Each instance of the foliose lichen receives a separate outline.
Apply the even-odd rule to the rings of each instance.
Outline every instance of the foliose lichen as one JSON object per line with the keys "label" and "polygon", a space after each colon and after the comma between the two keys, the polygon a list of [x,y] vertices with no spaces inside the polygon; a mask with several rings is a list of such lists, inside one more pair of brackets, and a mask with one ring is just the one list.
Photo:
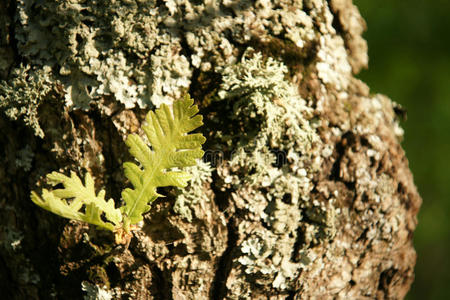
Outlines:
{"label": "foliose lichen", "polygon": [[350,65],[343,40],[339,37],[333,37],[329,35],[320,36],[319,50],[317,54],[318,60],[316,64],[318,75],[324,84],[332,84],[336,90],[346,90],[349,84],[349,80],[352,69]]}
{"label": "foliose lichen", "polygon": [[[351,103],[353,83],[350,73],[364,64],[364,57],[350,57],[347,32],[336,32],[335,27],[349,10],[333,15],[329,7],[339,3],[343,6],[350,1],[299,0],[293,1],[195,1],[179,0],[163,1],[141,0],[90,1],[78,0],[60,2],[17,0],[14,39],[18,41],[17,53],[27,65],[16,67],[7,80],[11,93],[4,110],[15,116],[32,119],[28,124],[34,128],[38,124],[37,107],[46,97],[29,98],[30,93],[41,95],[39,84],[26,86],[25,92],[17,92],[12,83],[22,74],[42,72],[63,89],[66,105],[71,109],[88,109],[97,105],[102,113],[112,116],[114,109],[102,107],[106,101],[125,108],[143,107],[171,103],[188,89],[197,77],[220,74],[222,81],[215,100],[230,103],[233,132],[219,131],[216,137],[219,144],[231,152],[231,158],[217,168],[218,182],[231,198],[229,210],[240,210],[233,218],[239,221],[239,250],[229,277],[241,279],[227,285],[229,298],[251,298],[254,278],[258,285],[266,285],[281,293],[293,288],[293,278],[324,272],[323,265],[340,267],[327,283],[345,298],[349,281],[353,278],[361,279],[379,266],[364,263],[363,258],[342,255],[350,245],[341,239],[325,252],[314,246],[336,235],[336,214],[342,214],[350,221],[349,210],[334,209],[335,201],[344,198],[330,187],[326,200],[313,199],[313,177],[319,169],[323,158],[335,159],[335,144],[347,133],[367,137],[370,147],[362,158],[351,153],[347,156],[355,160],[358,170],[347,170],[343,162],[339,174],[346,183],[354,183],[359,194],[368,194],[367,200],[380,210],[375,210],[379,220],[396,220],[388,223],[380,221],[366,232],[370,239],[377,234],[377,226],[382,226],[382,237],[395,246],[394,234],[405,218],[396,214],[387,214],[385,205],[398,204],[393,195],[396,185],[391,175],[366,173],[372,160],[378,163],[386,152],[384,136],[376,134],[378,129],[393,120],[384,120],[389,100],[379,96],[358,97],[359,106]],[[209,184],[210,170],[197,170],[201,179],[186,193],[178,195],[174,209],[189,221],[193,217],[192,206],[206,199],[201,187]],[[205,282],[185,273],[204,271],[186,256],[185,265],[180,264],[180,286],[193,290]],[[339,103],[348,102],[347,118],[335,117],[336,123],[327,128],[327,116],[316,121],[317,114],[323,113],[335,96]],[[149,260],[167,258],[162,268],[171,269],[170,252],[163,237],[157,245],[146,234]],[[281,54],[286,51],[300,56],[308,53],[308,61],[300,61],[301,69],[295,71],[287,58]],[[201,242],[221,255],[214,241],[215,231]],[[0,70],[10,70],[9,55],[1,54]],[[193,239],[186,248],[188,253],[195,253],[199,241]],[[314,100],[299,95],[298,87],[299,81],[315,92],[301,90],[301,95],[310,95]],[[264,49],[279,44],[278,55],[268,55]],[[320,135],[327,145],[323,145],[315,128],[321,125],[328,130]],[[352,17],[352,24],[340,22],[344,31],[359,21]],[[130,127],[116,125],[123,135],[131,131]],[[303,280],[305,290],[319,280]],[[356,198],[355,207],[366,208],[367,204]],[[398,123],[394,129],[398,138],[402,133]],[[32,110],[18,113],[24,106],[29,106]],[[20,247],[20,238],[10,244]],[[353,265],[364,266],[352,273]],[[256,50],[246,49],[246,45],[252,45]],[[125,282],[131,290],[133,283]],[[123,118],[130,115],[119,113]]]}
{"label": "foliose lichen", "polygon": [[[233,154],[229,162],[231,169],[235,167],[244,167],[248,170],[255,170],[243,181],[250,180],[252,184],[261,183],[263,187],[270,185],[278,178],[288,174],[281,166],[287,166],[288,161],[295,162],[293,173],[296,178],[305,181],[308,172],[302,162],[310,159],[308,152],[320,141],[309,119],[312,119],[312,111],[298,93],[297,88],[286,79],[288,69],[284,64],[271,58],[263,58],[261,53],[256,53],[250,48],[244,54],[240,63],[235,65],[219,69],[222,75],[223,81],[218,92],[218,99],[229,101],[233,108],[233,118],[236,122],[243,121],[253,125],[257,124],[257,132],[253,134],[244,133],[234,149]],[[224,180],[236,183],[241,183],[241,179],[236,175],[229,177]],[[313,167],[317,168],[320,161],[316,161]]]}
{"label": "foliose lichen", "polygon": [[10,76],[10,81],[0,81],[0,107],[10,119],[15,120],[22,118],[25,124],[33,129],[35,134],[43,139],[44,133],[39,125],[38,116],[38,109],[39,105],[49,93],[52,89],[54,84],[50,67],[46,66],[41,69],[32,67],[28,65],[21,65],[20,67],[13,70]]}
{"label": "foliose lichen", "polygon": [[[185,56],[179,54],[181,47],[175,51],[176,38],[166,30],[160,28],[168,13],[163,7],[158,7],[155,1],[98,1],[87,3],[83,1],[41,3],[33,4],[28,1],[18,1],[17,12],[18,28],[16,34],[20,54],[32,60],[35,65],[40,66],[48,65],[53,68],[54,75],[60,80],[66,93],[66,104],[73,109],[88,109],[90,104],[96,102],[101,96],[112,96],[127,108],[138,106],[145,107],[152,103],[158,107],[170,95],[172,100],[180,97],[182,91],[189,82],[191,71],[181,65],[189,65]],[[174,77],[169,89],[161,84]],[[163,69],[158,72],[158,67]]]}
{"label": "foliose lichen", "polygon": [[88,109],[90,104],[99,105],[97,99],[106,96],[112,96],[127,108],[138,106],[142,108],[151,104],[158,106],[162,103],[168,103],[180,97],[189,86],[194,69],[207,71],[236,62],[236,54],[239,50],[235,43],[245,43],[253,40],[264,43],[272,36],[283,36],[300,50],[310,41],[315,40],[313,17],[306,15],[302,3],[287,3],[283,1],[261,1],[254,7],[244,1],[176,1],[166,1],[162,5],[152,0],[131,1],[121,0],[112,1],[100,0],[87,3],[81,0],[66,2],[38,2],[18,0],[16,10],[16,28],[15,37],[19,54],[38,68],[49,66],[54,77],[60,81],[66,94],[66,105],[73,109]]}
{"label": "foliose lichen", "polygon": [[[242,255],[235,260],[241,265],[242,273],[235,276],[252,276],[258,285],[270,285],[276,289],[284,290],[292,288],[292,281],[307,264],[314,259],[314,255],[308,251],[300,252],[298,261],[293,261],[296,237],[304,215],[313,212],[318,216],[326,215],[326,210],[322,211],[322,205],[311,200],[309,194],[313,188],[312,177],[319,170],[323,146],[315,129],[317,125],[309,105],[299,94],[296,86],[287,79],[288,69],[283,63],[248,48],[240,62],[234,65],[218,69],[222,76],[222,83],[218,92],[217,101],[227,101],[232,108],[234,124],[243,124],[238,138],[235,143],[231,143],[232,156],[225,165],[218,166],[217,170],[226,185],[236,191],[232,193],[233,200],[246,216],[244,221],[239,224],[239,232],[248,234],[243,240],[240,248]],[[312,240],[326,240],[333,235],[328,228],[333,221],[325,217],[310,226],[310,230],[305,230],[305,238]],[[261,223],[266,225],[255,227],[253,222]],[[217,137],[228,136],[224,133],[219,133]]]}

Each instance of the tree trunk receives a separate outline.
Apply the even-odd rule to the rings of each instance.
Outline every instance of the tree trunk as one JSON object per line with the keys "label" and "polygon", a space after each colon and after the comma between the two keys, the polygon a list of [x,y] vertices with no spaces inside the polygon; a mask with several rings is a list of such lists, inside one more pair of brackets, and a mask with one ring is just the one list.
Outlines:
{"label": "tree trunk", "polygon": [[[403,132],[398,123],[404,110],[384,96],[371,94],[368,87],[353,76],[367,65],[367,46],[361,35],[366,25],[351,0],[259,1],[165,1],[127,0],[67,1],[8,0],[0,2],[0,107],[2,115],[0,119],[0,288],[5,299],[180,299],[402,299],[411,285],[416,256],[412,243],[420,201],[400,142]],[[119,207],[121,190],[127,186],[121,164],[130,159],[124,140],[129,133],[138,133],[147,111],[164,103],[171,103],[188,92],[199,106],[205,122],[200,131],[207,137],[205,160],[189,170],[194,177],[187,190],[168,188],[159,192],[167,196],[154,202],[142,228],[135,232],[128,248],[114,245],[113,234],[83,223],[63,219],[39,208],[30,201],[30,191],[46,187],[45,174],[53,171],[91,173],[98,188],[103,187]]]}

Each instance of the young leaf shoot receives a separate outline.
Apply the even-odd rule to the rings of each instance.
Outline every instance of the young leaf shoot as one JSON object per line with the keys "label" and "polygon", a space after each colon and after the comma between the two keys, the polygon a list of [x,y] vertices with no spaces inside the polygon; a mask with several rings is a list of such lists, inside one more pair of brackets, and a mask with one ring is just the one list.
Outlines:
{"label": "young leaf shoot", "polygon": [[116,209],[113,199],[105,200],[105,193],[103,189],[96,195],[93,178],[88,172],[85,176],[85,183],[73,172],[68,176],[57,172],[53,172],[47,175],[48,182],[54,186],[62,184],[63,188],[48,190],[44,188],[40,197],[34,190],[31,194],[31,200],[41,207],[63,217],[86,222],[115,232],[117,242],[123,242],[125,237],[130,235],[130,231],[134,225],[143,220],[143,214],[149,211],[151,203],[161,196],[157,192],[157,188],[170,186],[185,187],[191,177],[189,173],[180,170],[181,168],[195,165],[197,159],[201,158],[204,153],[201,147],[205,140],[204,136],[200,133],[188,134],[202,125],[202,116],[197,114],[199,110],[188,95],[183,99],[174,102],[172,110],[164,104],[154,112],[150,111],[146,118],[146,124],[142,127],[150,143],[150,148],[138,134],[132,134],[128,136],[126,142],[130,152],[137,162],[127,162],[123,164],[125,174],[134,188],[126,188],[121,192],[125,205]]}

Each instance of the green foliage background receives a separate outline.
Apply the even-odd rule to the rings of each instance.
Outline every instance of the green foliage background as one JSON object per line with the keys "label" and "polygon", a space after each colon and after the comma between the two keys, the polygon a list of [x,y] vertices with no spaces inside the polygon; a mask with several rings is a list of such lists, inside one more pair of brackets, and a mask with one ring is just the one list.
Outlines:
{"label": "green foliage background", "polygon": [[359,77],[369,85],[372,93],[379,92],[387,95],[407,109],[407,121],[402,123],[405,133],[403,144],[414,175],[415,182],[423,199],[423,203],[419,216],[419,225],[414,237],[418,258],[416,269],[416,279],[407,299],[450,299],[450,290],[448,286],[450,278],[450,96],[450,1],[442,0],[429,1],[425,0],[353,0],[369,26],[364,36],[369,43],[369,69],[362,72]]}

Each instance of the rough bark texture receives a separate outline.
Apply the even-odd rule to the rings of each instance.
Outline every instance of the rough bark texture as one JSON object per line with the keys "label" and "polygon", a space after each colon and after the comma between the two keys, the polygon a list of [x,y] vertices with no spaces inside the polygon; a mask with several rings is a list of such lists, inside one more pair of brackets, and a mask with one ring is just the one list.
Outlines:
{"label": "rough bark texture", "polygon": [[[416,255],[411,243],[420,201],[400,143],[402,131],[397,122],[403,110],[383,95],[372,95],[366,85],[353,76],[367,65],[367,46],[361,35],[365,25],[356,7],[348,0],[260,1],[57,1],[9,0],[0,2],[0,139],[0,288],[5,299],[208,299],[374,299],[402,299],[412,283]],[[121,189],[127,185],[120,164],[130,158],[123,140],[129,133],[138,132],[146,111],[163,103],[170,103],[187,92],[197,101],[206,120],[201,132],[207,137],[205,161],[192,170],[195,179],[187,190],[165,189],[167,197],[156,201],[146,216],[143,228],[135,233],[127,249],[114,246],[112,234],[77,222],[65,220],[40,209],[29,200],[30,191],[45,186],[44,175],[54,170],[89,172],[119,205]]]}

